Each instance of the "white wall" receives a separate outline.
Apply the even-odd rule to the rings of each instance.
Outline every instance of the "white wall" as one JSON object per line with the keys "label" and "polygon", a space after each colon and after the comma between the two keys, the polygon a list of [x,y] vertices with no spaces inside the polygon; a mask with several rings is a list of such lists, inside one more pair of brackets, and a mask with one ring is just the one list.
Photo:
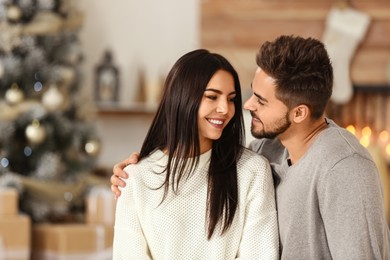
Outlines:
{"label": "white wall", "polygon": [[[85,16],[83,27],[79,35],[85,59],[84,64],[85,83],[92,95],[93,87],[93,69],[100,61],[106,47],[112,50],[115,62],[118,66],[121,74],[120,79],[121,84],[120,103],[124,105],[131,103],[136,99],[138,88],[138,74],[140,69],[144,69],[150,74],[161,74],[165,76],[175,61],[186,52],[199,47],[199,0],[166,0],[162,1],[146,0],[139,1],[131,0],[81,0],[76,4]],[[105,115],[100,117],[97,123],[102,142],[102,149],[99,159],[99,165],[109,167],[126,157],[133,151],[139,150],[149,125],[152,119],[152,115],[125,115]]]}
{"label": "white wall", "polygon": [[133,151],[139,151],[153,118],[153,115],[104,115],[98,120],[97,125],[102,138],[102,150],[99,156],[99,165],[110,168],[116,163],[128,157]]}
{"label": "white wall", "polygon": [[99,63],[106,48],[112,49],[115,61],[121,72],[121,104],[133,101],[137,91],[138,75],[138,69],[145,68],[149,74],[161,73],[165,75],[176,60],[186,52],[199,47],[199,0],[166,0],[162,1],[148,0],[137,1],[133,0],[80,0],[78,4],[85,15],[85,21],[80,34],[80,38],[85,56],[85,73],[87,86],[93,86],[93,67]]}

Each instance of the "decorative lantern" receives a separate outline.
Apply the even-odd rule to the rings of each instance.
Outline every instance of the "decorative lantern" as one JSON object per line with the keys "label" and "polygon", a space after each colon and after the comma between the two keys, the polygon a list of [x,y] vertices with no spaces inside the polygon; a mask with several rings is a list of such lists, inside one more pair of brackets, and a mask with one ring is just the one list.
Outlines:
{"label": "decorative lantern", "polygon": [[118,102],[119,82],[119,71],[117,67],[113,64],[113,60],[112,53],[107,50],[104,54],[103,58],[100,64],[98,64],[95,70],[95,89],[96,87],[95,96],[96,102],[100,105],[114,105]]}

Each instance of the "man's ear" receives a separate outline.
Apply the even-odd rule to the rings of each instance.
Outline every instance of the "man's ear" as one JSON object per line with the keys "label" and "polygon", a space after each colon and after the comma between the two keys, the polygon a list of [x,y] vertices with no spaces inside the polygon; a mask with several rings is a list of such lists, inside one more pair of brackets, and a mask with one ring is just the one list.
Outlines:
{"label": "man's ear", "polygon": [[310,111],[308,106],[304,105],[299,105],[293,109],[293,121],[297,123],[299,123],[303,121],[310,116]]}

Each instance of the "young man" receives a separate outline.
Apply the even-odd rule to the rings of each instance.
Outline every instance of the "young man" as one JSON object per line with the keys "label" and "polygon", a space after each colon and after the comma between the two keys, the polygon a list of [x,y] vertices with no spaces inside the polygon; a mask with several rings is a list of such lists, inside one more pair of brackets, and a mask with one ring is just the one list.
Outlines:
{"label": "young man", "polygon": [[[385,218],[381,180],[375,164],[365,148],[361,146],[354,136],[325,117],[324,111],[332,93],[333,75],[332,66],[324,46],[319,40],[290,36],[281,36],[274,41],[264,43],[257,56],[257,68],[252,84],[253,94],[243,106],[252,114],[251,133],[257,139],[250,144],[251,149],[268,158],[274,172],[280,237],[281,259],[390,259],[389,230]],[[113,193],[120,195],[117,185],[121,186],[125,183],[119,179],[127,177],[121,170],[125,165],[137,161],[135,157],[115,165],[111,179]]]}

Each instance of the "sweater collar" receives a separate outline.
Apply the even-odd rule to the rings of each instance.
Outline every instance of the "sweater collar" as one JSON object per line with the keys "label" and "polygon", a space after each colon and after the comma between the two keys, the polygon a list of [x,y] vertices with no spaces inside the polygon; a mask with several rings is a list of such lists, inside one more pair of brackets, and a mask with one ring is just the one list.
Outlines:
{"label": "sweater collar", "polygon": [[[162,167],[166,167],[167,165],[168,159],[168,155],[163,152],[163,151],[159,149],[157,150],[151,154],[149,158],[151,162],[155,163],[160,166]],[[200,155],[199,160],[199,165],[198,163],[199,168],[203,167],[210,159],[211,157],[211,153],[212,149],[211,149],[206,152]],[[192,159],[191,157],[190,160]]]}

